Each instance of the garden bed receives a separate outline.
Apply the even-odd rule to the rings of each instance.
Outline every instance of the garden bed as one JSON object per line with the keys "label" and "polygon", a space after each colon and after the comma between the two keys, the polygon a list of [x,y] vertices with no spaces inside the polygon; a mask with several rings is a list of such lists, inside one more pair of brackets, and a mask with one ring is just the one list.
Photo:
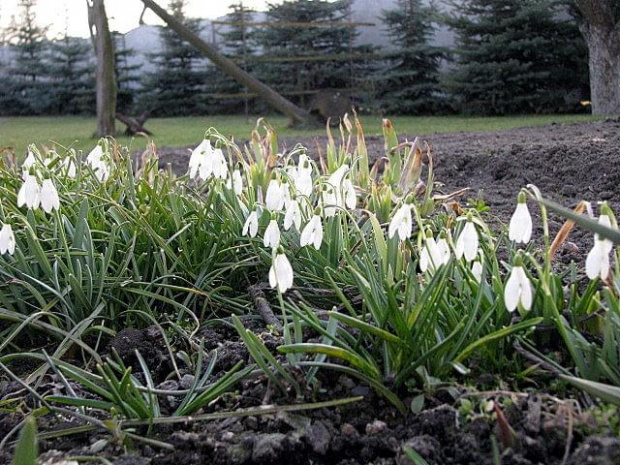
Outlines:
{"label": "garden bed", "polygon": [[[255,409],[265,405],[290,405],[347,399],[364,399],[334,407],[274,412],[260,416],[256,410],[246,415],[207,421],[192,421],[154,426],[152,438],[175,447],[171,451],[154,444],[137,443],[130,453],[113,441],[101,442],[103,435],[96,430],[63,438],[40,441],[49,465],[60,464],[63,456],[98,456],[120,464],[227,463],[434,464],[526,465],[533,464],[620,464],[620,441],[613,408],[587,409],[590,401],[578,396],[578,392],[560,388],[562,399],[555,390],[554,375],[537,373],[541,388],[528,379],[498,379],[478,366],[476,378],[464,377],[453,383],[429,386],[423,397],[403,399],[416,413],[400,414],[396,408],[364,384],[345,374],[320,371],[320,390],[303,392],[303,399],[296,399],[293,391],[283,393],[263,375],[248,377],[236,391],[219,396],[205,411],[211,413]],[[532,182],[551,198],[571,207],[581,200],[608,200],[615,211],[620,211],[620,121],[608,121],[591,123],[547,126],[488,133],[434,134],[420,137],[432,143],[438,192],[449,193],[469,186],[471,193],[464,196],[482,212],[483,202],[490,208],[489,222],[494,228],[509,221],[519,189]],[[163,382],[174,369],[156,327],[121,331],[106,345],[106,352],[114,347],[127,364],[138,365],[132,358],[135,348],[143,355],[160,389],[173,390],[186,389],[192,378]],[[246,363],[250,355],[236,331],[227,325],[216,325],[201,328],[206,350],[218,348],[218,358],[211,376],[215,381],[239,362]],[[573,260],[582,263],[592,243],[591,233],[575,230],[559,253],[563,264]],[[284,342],[281,335],[257,318],[244,318],[244,325],[259,336],[272,353]],[[179,175],[187,171],[188,150],[161,148],[160,164],[169,163]],[[281,150],[301,142],[316,159],[319,149],[324,150],[326,138],[281,139]],[[0,413],[0,439],[23,418],[17,413]],[[39,425],[41,432],[69,426],[73,419],[47,416]],[[0,400],[23,388],[14,381],[0,384]],[[383,138],[367,137],[369,153],[383,153]],[[563,220],[551,218],[552,236],[561,227]],[[10,451],[1,451],[0,463],[10,463]],[[52,394],[60,387],[52,381],[44,388]],[[407,450],[415,450],[420,459],[407,458]],[[148,429],[140,425],[135,432],[142,434]],[[176,403],[173,395],[164,402]],[[266,289],[269,299],[276,296]]]}

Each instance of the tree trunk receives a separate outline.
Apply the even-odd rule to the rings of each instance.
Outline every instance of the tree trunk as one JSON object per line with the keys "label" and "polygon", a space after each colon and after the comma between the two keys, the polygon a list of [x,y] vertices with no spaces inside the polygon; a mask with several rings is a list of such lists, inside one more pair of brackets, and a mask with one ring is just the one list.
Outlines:
{"label": "tree trunk", "polygon": [[115,122],[117,91],[114,68],[114,48],[104,4],[104,0],[87,0],[89,27],[97,59],[96,80],[97,133],[97,137],[115,136]]}
{"label": "tree trunk", "polygon": [[582,16],[582,21],[580,25],[580,29],[589,49],[589,64],[592,113],[596,115],[615,115],[620,114],[620,16],[616,4],[617,0],[574,0]]}
{"label": "tree trunk", "polygon": [[293,119],[293,121],[304,123],[309,122],[310,118],[307,112],[282,96],[270,87],[261,82],[246,72],[229,59],[218,53],[213,47],[191,31],[152,0],[141,0],[145,6],[149,8],[163,20],[173,30],[181,37],[192,45],[219,68],[234,79],[239,83],[257,94],[274,108]]}

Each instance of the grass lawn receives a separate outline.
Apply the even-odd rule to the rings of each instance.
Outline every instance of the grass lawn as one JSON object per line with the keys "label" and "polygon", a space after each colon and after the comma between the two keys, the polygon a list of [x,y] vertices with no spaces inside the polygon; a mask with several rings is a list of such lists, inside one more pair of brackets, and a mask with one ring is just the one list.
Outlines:
{"label": "grass lawn", "polygon": [[[17,154],[24,154],[28,144],[33,143],[50,145],[55,142],[64,146],[71,146],[88,152],[96,142],[92,135],[95,129],[95,119],[91,117],[16,117],[12,118],[0,118],[0,148],[13,147]],[[392,119],[399,134],[431,134],[436,132],[489,131],[554,123],[565,123],[597,120],[592,115],[547,115],[496,117],[462,117],[458,116],[438,117],[396,117]],[[146,127],[154,133],[154,140],[157,146],[187,146],[200,142],[203,132],[212,125],[225,135],[232,135],[238,140],[248,139],[257,117],[229,116],[216,116],[167,118],[154,118],[147,121]],[[305,135],[324,135],[324,129],[292,129],[287,127],[287,118],[280,116],[274,116],[267,118],[282,136]],[[373,116],[363,116],[362,120],[366,134],[381,134],[381,117]],[[143,149],[147,142],[142,138],[137,138],[133,141],[126,137],[119,137],[120,141],[137,149]]]}

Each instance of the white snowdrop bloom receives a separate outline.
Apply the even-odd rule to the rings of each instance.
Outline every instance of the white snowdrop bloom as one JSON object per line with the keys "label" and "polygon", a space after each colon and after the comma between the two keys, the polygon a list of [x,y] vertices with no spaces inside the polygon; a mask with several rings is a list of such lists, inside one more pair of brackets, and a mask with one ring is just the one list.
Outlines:
{"label": "white snowdrop bloom", "polygon": [[89,154],[86,159],[87,163],[91,165],[100,161],[103,157],[103,151],[102,146],[98,144],[93,148]]}
{"label": "white snowdrop bloom", "polygon": [[479,238],[474,223],[468,219],[462,231],[457,240],[455,251],[456,258],[461,260],[461,257],[465,256],[466,261],[470,262],[474,260],[477,254],[479,245]]}
{"label": "white snowdrop bloom", "polygon": [[54,209],[58,210],[60,206],[59,196],[56,188],[53,183],[51,179],[48,178],[43,181],[40,193],[40,201],[42,209],[47,213],[50,213]]}
{"label": "white snowdrop bloom", "polygon": [[232,178],[232,187],[236,195],[239,196],[242,194],[243,190],[243,181],[241,173],[241,172],[237,169],[233,171]]}
{"label": "white snowdrop bloom", "polygon": [[444,237],[440,237],[440,238],[437,242],[437,248],[441,264],[447,264],[450,260],[451,253],[449,245],[447,241]]}
{"label": "white snowdrop bloom", "polygon": [[269,271],[269,281],[272,288],[277,288],[280,293],[284,293],[293,286],[293,269],[288,259],[285,254],[279,253],[281,254],[277,254]]}
{"label": "white snowdrop bloom", "polygon": [[[612,227],[610,216],[607,214],[603,213],[599,216],[598,221],[599,225],[606,227],[611,229]],[[602,241],[604,246],[610,253],[613,247],[613,243],[607,239],[600,239],[599,235],[595,233],[595,241],[600,240]]]}
{"label": "white snowdrop bloom", "polygon": [[40,187],[38,182],[35,176],[28,174],[25,179],[23,184],[18,193],[17,202],[18,207],[26,206],[29,208],[34,209],[38,208],[40,201]]}
{"label": "white snowdrop bloom", "polygon": [[66,176],[72,179],[75,179],[77,174],[77,169],[76,165],[74,161],[71,157],[65,157],[62,162],[62,167]]}
{"label": "white snowdrop bloom", "polygon": [[411,212],[412,206],[409,204],[403,204],[395,213],[389,225],[388,231],[388,235],[391,240],[397,232],[400,240],[403,241],[411,236],[412,232],[412,217]]}
{"label": "white snowdrop bloom", "polygon": [[259,223],[257,211],[252,211],[246,220],[243,227],[242,233],[243,237],[248,235],[253,238],[257,236]]}
{"label": "white snowdrop bloom", "polygon": [[335,216],[337,209],[338,199],[335,189],[331,186],[324,186],[322,197],[323,206],[324,206],[323,210],[325,218],[329,218]]}
{"label": "white snowdrop bloom", "polygon": [[520,304],[523,309],[529,311],[532,306],[533,298],[532,287],[530,282],[519,259],[517,259],[504,288],[504,301],[506,308],[509,312],[513,312]]}
{"label": "white snowdrop bloom", "polygon": [[283,191],[280,183],[276,180],[270,180],[265,197],[265,204],[268,210],[271,212],[281,211],[283,209],[285,200]]}
{"label": "white snowdrop bloom", "polygon": [[36,163],[36,159],[32,151],[29,148],[28,153],[26,158],[22,164],[21,169],[22,167],[22,179],[25,180],[27,175],[30,173],[30,169],[34,167]]}
{"label": "white snowdrop bloom", "polygon": [[[211,155],[211,159],[212,173],[215,178],[223,179],[227,179],[228,175],[228,165],[225,157],[222,150],[219,148],[217,148],[212,151]],[[208,176],[202,179],[206,180]]]}
{"label": "white snowdrop bloom", "polygon": [[286,173],[288,178],[289,178],[294,184],[298,176],[298,171],[297,167],[293,164],[288,164],[286,168]]}
{"label": "white snowdrop bloom", "polygon": [[517,206],[511,218],[509,225],[509,239],[518,243],[522,243],[526,244],[530,241],[532,233],[532,219],[527,206],[525,194],[521,191],[518,196],[518,201]]}
{"label": "white snowdrop bloom", "polygon": [[350,210],[355,210],[357,203],[357,197],[354,185],[349,179],[343,181],[344,198],[346,207]]}
{"label": "white snowdrop bloom", "polygon": [[300,154],[298,163],[297,174],[300,175],[303,173],[307,173],[312,174],[312,168],[311,159],[305,154]]}
{"label": "white snowdrop bloom", "polygon": [[[211,143],[208,139],[204,139],[192,152],[189,162],[189,171],[190,179],[194,179],[199,172],[205,158],[210,158],[212,151]],[[207,171],[212,171],[211,166]]]}
{"label": "white snowdrop bloom", "polygon": [[297,177],[295,178],[294,183],[295,187],[300,195],[308,197],[311,195],[313,188],[313,184],[312,173],[310,169],[305,171],[299,172]]}
{"label": "white snowdrop bloom", "polygon": [[15,237],[11,225],[7,223],[5,223],[0,231],[0,255],[8,252],[11,256],[15,250]]}
{"label": "white snowdrop bloom", "polygon": [[108,178],[110,174],[110,167],[106,159],[106,155],[105,155],[101,146],[97,145],[89,154],[87,157],[87,162],[93,171],[97,179],[101,182],[105,182]]}
{"label": "white snowdrop bloom", "polygon": [[423,247],[420,256],[420,268],[422,272],[434,272],[442,263],[442,259],[437,244],[435,240],[432,236],[427,236]]}
{"label": "white snowdrop bloom", "polygon": [[290,187],[288,182],[282,182],[280,188],[283,196],[284,202],[284,209],[287,209],[290,204],[292,200],[291,194]]}
{"label": "white snowdrop bloom", "polygon": [[304,228],[301,234],[300,241],[300,246],[303,247],[310,244],[314,246],[316,250],[319,250],[322,243],[323,237],[323,228],[320,215],[315,214],[307,224]]}
{"label": "white snowdrop bloom", "polygon": [[269,224],[265,232],[264,236],[263,243],[265,247],[277,248],[280,243],[280,231],[276,220],[272,219]]}
{"label": "white snowdrop bloom", "polygon": [[473,262],[472,266],[471,271],[474,277],[478,283],[481,283],[482,277],[483,267],[481,262],[477,260]]}
{"label": "white snowdrop bloom", "polygon": [[286,210],[284,221],[284,229],[288,231],[293,224],[298,231],[301,226],[301,221],[302,221],[300,208],[297,200],[291,200]]}
{"label": "white snowdrop bloom", "polygon": [[609,274],[610,268],[610,264],[609,253],[611,250],[606,243],[607,240],[595,238],[594,245],[588,254],[586,260],[586,275],[592,280],[598,278],[606,280]]}

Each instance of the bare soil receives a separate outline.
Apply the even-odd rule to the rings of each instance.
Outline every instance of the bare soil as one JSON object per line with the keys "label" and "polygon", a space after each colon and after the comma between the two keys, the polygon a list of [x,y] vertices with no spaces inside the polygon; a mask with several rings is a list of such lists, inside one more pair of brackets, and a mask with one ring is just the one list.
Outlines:
{"label": "bare soil", "polygon": [[[285,464],[406,464],[405,447],[413,449],[429,464],[494,464],[494,445],[503,465],[549,465],[620,464],[620,439],[599,424],[594,430],[592,416],[581,414],[576,400],[560,400],[541,391],[515,392],[493,391],[481,396],[461,386],[429,392],[422,412],[402,415],[367,387],[350,378],[333,373],[322,373],[320,389],[306,392],[305,402],[360,396],[365,400],[351,405],[305,412],[285,413],[155,427],[153,436],[174,446],[173,452],[135,442],[134,450],[126,450],[113,441],[95,453],[91,447],[106,434],[94,432],[42,442],[41,449],[50,457],[65,457],[69,455],[98,455],[118,464],[200,464],[204,463]],[[512,212],[518,189],[529,183],[535,183],[542,192],[568,206],[580,200],[610,200],[618,213],[620,194],[620,121],[538,127],[490,133],[435,134],[423,136],[434,148],[436,176],[446,192],[468,187],[472,189],[471,198],[482,196],[494,214],[506,222]],[[151,328],[144,330],[124,330],[108,343],[108,351],[113,347],[129,362],[136,347],[145,355],[157,378],[168,389],[183,389],[183,381],[166,381],[172,369],[161,341]],[[263,378],[251,378],[234,393],[224,395],[204,412],[227,411],[269,403],[288,404],[297,402],[293,395],[280,392]],[[203,328],[207,349],[218,348],[218,364],[212,377],[216,378],[240,360],[248,360],[249,355],[234,331],[224,326]],[[496,400],[514,433],[506,437],[506,427],[478,408],[474,414],[459,409],[465,397],[476,403],[479,398]],[[162,150],[162,161],[171,163],[175,171],[185,172],[188,154],[186,149]],[[247,320],[246,324],[274,351],[281,341],[256,320]],[[500,381],[490,375],[478,373],[476,378],[462,381],[481,389],[495,389]],[[22,418],[20,413],[0,413],[0,439]],[[39,424],[42,431],[78,423],[66,418],[50,418]],[[0,382],[0,400],[14,396],[22,388],[16,382]],[[588,246],[589,237],[576,234],[577,259]],[[383,154],[382,141],[378,136],[369,139],[370,151]],[[303,140],[282,140],[282,146],[291,148],[297,141],[316,148],[315,138]],[[10,463],[11,450],[0,451],[0,463]],[[62,389],[62,385],[51,377],[48,389]],[[554,227],[559,227],[560,221],[554,219]]]}

